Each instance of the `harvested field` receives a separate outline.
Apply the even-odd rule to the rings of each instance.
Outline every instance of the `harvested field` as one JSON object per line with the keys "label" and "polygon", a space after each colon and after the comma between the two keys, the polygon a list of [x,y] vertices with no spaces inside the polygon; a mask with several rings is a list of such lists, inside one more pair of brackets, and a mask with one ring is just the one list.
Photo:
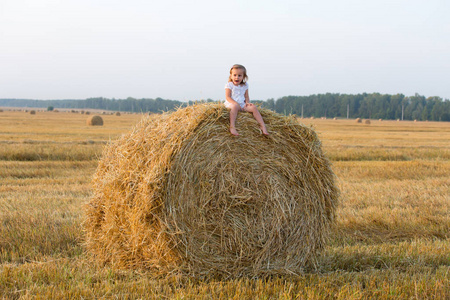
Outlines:
{"label": "harvested field", "polygon": [[4,110],[0,115],[0,296],[7,299],[52,298],[74,298],[219,299],[227,298],[256,299],[336,298],[340,299],[395,298],[418,299],[448,299],[450,288],[450,155],[450,123],[401,121],[373,121],[370,126],[362,126],[353,120],[341,120],[302,119],[304,124],[313,126],[323,144],[324,154],[330,158],[341,194],[340,199],[341,204],[336,211],[336,227],[331,236],[331,240],[317,260],[317,265],[299,275],[276,277],[268,279],[245,279],[222,280],[211,278],[195,280],[174,274],[161,278],[146,270],[121,270],[112,266],[92,263],[84,248],[84,233],[80,230],[83,219],[82,207],[94,196],[91,183],[104,147],[109,141],[118,139],[141,120],[142,115],[103,115],[105,126],[85,126],[86,116],[81,114],[42,112],[30,117],[27,113]]}

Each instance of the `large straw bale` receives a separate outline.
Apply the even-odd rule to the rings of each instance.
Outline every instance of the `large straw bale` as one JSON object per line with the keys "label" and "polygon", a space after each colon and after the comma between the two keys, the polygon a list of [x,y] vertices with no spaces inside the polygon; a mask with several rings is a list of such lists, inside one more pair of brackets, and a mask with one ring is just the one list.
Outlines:
{"label": "large straw bale", "polygon": [[103,124],[103,120],[101,116],[97,115],[93,115],[89,117],[88,117],[86,121],[86,125],[91,126],[102,126]]}
{"label": "large straw bale", "polygon": [[365,119],[364,122],[364,124],[370,125],[371,123],[370,119]]}
{"label": "large straw bale", "polygon": [[286,117],[261,108],[261,113],[270,132],[269,136],[262,135],[256,122],[250,114],[240,113],[236,124],[240,137],[229,134],[229,111],[220,104],[198,104],[169,113],[146,116],[128,133],[106,147],[93,180],[93,198],[86,204],[84,226],[87,248],[99,262],[108,262],[120,268],[148,268],[157,274],[179,272],[193,276],[223,276],[231,278],[243,276],[258,276],[299,273],[315,262],[318,253],[324,246],[335,216],[338,194],[334,176],[328,160],[322,153],[320,140],[311,128],[300,124],[292,117]]}

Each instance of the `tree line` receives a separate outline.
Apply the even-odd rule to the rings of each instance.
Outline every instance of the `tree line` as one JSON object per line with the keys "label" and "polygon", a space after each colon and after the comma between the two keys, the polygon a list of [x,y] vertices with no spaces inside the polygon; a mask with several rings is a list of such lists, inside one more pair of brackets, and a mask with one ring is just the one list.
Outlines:
{"label": "tree line", "polygon": [[[328,93],[306,96],[287,96],[277,99],[259,100],[253,101],[264,107],[283,114],[293,114],[304,117],[349,118],[420,120],[440,121],[450,121],[450,101],[437,97],[427,97],[417,94],[413,96],[406,96],[402,94],[393,95],[376,93],[348,94]],[[159,98],[154,99],[148,98],[138,99],[130,97],[126,99],[111,99],[99,97],[82,100],[39,100],[17,99],[0,99],[0,106],[45,108],[50,107],[70,109],[97,109],[115,111],[140,112],[148,112],[159,113],[190,105],[199,102],[216,102],[210,99],[199,101],[184,102]]]}
{"label": "tree line", "polygon": [[338,94],[329,93],[306,96],[288,96],[275,100],[269,99],[261,103],[262,106],[273,110],[279,113],[292,114],[305,117],[350,118],[385,119],[391,119],[443,121],[450,121],[450,101],[437,97],[425,97],[417,94],[408,97],[402,94],[391,95],[376,93],[367,94],[367,93],[353,95],[347,94]]}

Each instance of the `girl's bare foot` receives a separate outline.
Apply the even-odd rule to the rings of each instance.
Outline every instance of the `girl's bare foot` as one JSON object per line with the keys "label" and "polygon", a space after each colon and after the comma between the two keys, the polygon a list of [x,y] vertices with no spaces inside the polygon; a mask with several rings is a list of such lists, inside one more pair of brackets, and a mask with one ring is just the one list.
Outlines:
{"label": "girl's bare foot", "polygon": [[260,128],[263,134],[265,135],[269,135],[269,134],[265,126],[260,126]]}
{"label": "girl's bare foot", "polygon": [[230,133],[235,136],[239,136],[238,132],[237,131],[235,128],[236,127],[230,127]]}

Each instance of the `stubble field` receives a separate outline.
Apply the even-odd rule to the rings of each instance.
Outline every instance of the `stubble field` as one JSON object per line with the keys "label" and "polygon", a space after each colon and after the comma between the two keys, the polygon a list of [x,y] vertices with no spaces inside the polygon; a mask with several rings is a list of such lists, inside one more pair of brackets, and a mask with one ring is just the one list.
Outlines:
{"label": "stubble field", "polygon": [[201,280],[176,276],[157,277],[144,270],[119,270],[93,263],[83,249],[82,206],[92,196],[90,183],[105,144],[130,130],[143,116],[138,114],[102,115],[105,126],[86,126],[86,115],[64,112],[37,112],[36,116],[22,111],[0,111],[0,297],[8,299],[50,298],[61,299],[97,299],[101,298],[128,299],[317,299],[325,298],[344,299],[365,299],[369,298],[390,299],[450,299],[450,123],[418,122],[373,121],[370,125],[358,124],[353,120],[299,120],[307,125],[312,124],[321,138],[326,155],[331,159],[341,193],[337,222],[329,245],[319,259],[317,268],[303,274],[280,278],[220,280],[212,278]]}

